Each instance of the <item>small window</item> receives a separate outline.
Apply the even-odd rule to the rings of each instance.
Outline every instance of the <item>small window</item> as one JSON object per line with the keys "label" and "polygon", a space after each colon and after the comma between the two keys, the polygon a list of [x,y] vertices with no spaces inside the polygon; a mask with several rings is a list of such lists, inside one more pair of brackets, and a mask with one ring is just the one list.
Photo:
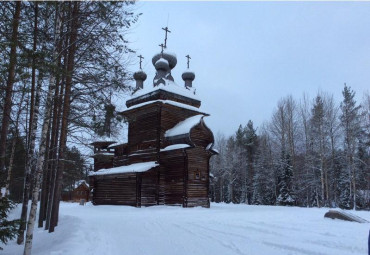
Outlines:
{"label": "small window", "polygon": [[194,179],[199,180],[200,178],[200,171],[197,169],[194,174]]}

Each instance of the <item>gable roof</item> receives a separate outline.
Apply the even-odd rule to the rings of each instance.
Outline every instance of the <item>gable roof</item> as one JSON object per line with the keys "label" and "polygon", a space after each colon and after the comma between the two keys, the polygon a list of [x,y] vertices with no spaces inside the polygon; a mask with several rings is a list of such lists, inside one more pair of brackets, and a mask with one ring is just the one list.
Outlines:
{"label": "gable roof", "polygon": [[165,133],[165,137],[173,137],[182,135],[190,133],[191,129],[202,121],[204,115],[196,115],[191,117],[190,117],[180,122],[172,128],[166,131]]}

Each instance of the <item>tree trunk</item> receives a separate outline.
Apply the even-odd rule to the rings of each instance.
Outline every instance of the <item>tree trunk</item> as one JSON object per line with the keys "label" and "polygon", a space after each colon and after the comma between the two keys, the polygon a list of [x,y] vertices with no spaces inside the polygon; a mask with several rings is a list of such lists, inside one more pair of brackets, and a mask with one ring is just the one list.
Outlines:
{"label": "tree trunk", "polygon": [[47,203],[46,203],[48,191],[46,187],[47,179],[49,177],[48,164],[50,152],[50,134],[51,126],[49,122],[48,132],[46,136],[46,143],[45,158],[48,160],[44,160],[43,168],[43,172],[42,177],[43,175],[41,187],[40,204],[39,216],[38,223],[38,227],[41,228],[43,227],[43,222],[46,218],[46,207]]}
{"label": "tree trunk", "polygon": [[[63,69],[62,74],[62,77],[58,71],[57,75],[57,87],[55,97],[51,135],[49,162],[47,166],[48,175],[46,181],[47,197],[45,209],[45,230],[49,230],[50,226],[53,203],[55,189],[56,173],[58,166],[58,143],[60,126],[60,122],[62,110],[62,105],[64,90],[64,79],[67,67],[67,63],[68,51],[64,49],[64,64],[62,68],[61,63],[62,57],[60,53],[58,60],[58,67]],[[70,17],[66,16],[66,14],[62,14],[62,22],[63,26],[66,26],[66,34],[70,33],[69,29]],[[58,46],[58,52],[62,52],[62,39]],[[64,44],[68,46],[69,37],[65,35],[65,40]],[[64,20],[68,20],[65,25]],[[60,88],[58,85],[60,83]],[[68,11],[64,11],[64,13]]]}
{"label": "tree trunk", "polygon": [[11,179],[12,170],[14,159],[16,144],[16,142],[18,138],[18,129],[17,129],[14,136],[13,137],[12,145],[11,149],[11,153],[9,161],[9,165],[8,169],[6,185],[5,193],[5,197],[8,197],[10,193],[9,192],[9,186]]}
{"label": "tree trunk", "polygon": [[12,101],[13,87],[15,76],[15,69],[17,62],[17,55],[16,51],[18,42],[18,31],[20,16],[21,6],[21,2],[17,1],[15,4],[15,12],[13,18],[13,24],[11,42],[10,58],[8,75],[5,96],[3,112],[2,124],[0,138],[0,172],[5,170],[5,164],[6,144],[11,112],[12,105]]}
{"label": "tree trunk", "polygon": [[38,25],[38,1],[34,2],[34,11],[35,17],[34,21],[33,42],[33,51],[32,62],[31,83],[31,94],[30,113],[30,117],[29,121],[30,125],[29,126],[28,137],[28,141],[32,141],[31,140],[33,125],[32,126],[34,115],[35,95],[36,75],[36,55],[37,45]]}
{"label": "tree trunk", "polygon": [[60,94],[59,91],[59,87],[57,82],[57,87],[55,95],[55,99],[53,116],[53,120],[51,134],[50,150],[49,161],[46,168],[48,173],[45,184],[47,191],[47,199],[45,203],[45,218],[46,222],[45,226],[45,230],[48,230],[50,225],[50,220],[52,209],[54,190],[55,179],[57,164],[57,150],[59,129],[60,121],[61,107],[61,103],[63,91],[63,82],[61,83]]}
{"label": "tree trunk", "polygon": [[16,122],[14,123],[15,129],[15,130],[12,143],[11,153],[9,162],[9,166],[8,170],[7,179],[6,185],[5,196],[8,196],[9,194],[9,186],[11,178],[13,165],[15,155],[16,143],[19,136],[19,131],[18,127],[19,121],[22,111],[22,105],[24,100],[25,92],[25,86],[22,91],[17,113],[16,118]]}
{"label": "tree trunk", "polygon": [[61,131],[60,139],[59,154],[59,161],[56,178],[54,196],[53,200],[53,204],[49,232],[53,232],[55,227],[57,225],[58,219],[59,205],[61,193],[64,167],[64,156],[66,149],[67,136],[68,126],[68,121],[70,109],[70,101],[72,82],[72,77],[74,69],[74,60],[76,49],[77,34],[78,26],[79,2],[73,2],[72,18],[71,31],[69,44],[70,46],[68,56],[68,60],[65,91],[63,107],[63,111]]}

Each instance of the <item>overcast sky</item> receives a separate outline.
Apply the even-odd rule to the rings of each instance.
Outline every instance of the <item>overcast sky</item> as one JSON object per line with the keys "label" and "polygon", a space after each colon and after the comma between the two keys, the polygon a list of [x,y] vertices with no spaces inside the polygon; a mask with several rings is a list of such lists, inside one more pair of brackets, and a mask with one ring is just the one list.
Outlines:
{"label": "overcast sky", "polygon": [[143,13],[137,25],[133,27],[130,36],[133,48],[145,57],[143,70],[149,75],[143,86],[151,86],[155,71],[151,61],[152,56],[161,50],[158,45],[164,41],[164,33],[161,28],[168,25],[171,31],[167,43],[168,49],[177,55],[178,63],[172,72],[175,82],[182,85],[181,73],[186,69],[186,55],[190,54],[191,58],[190,69],[194,71],[196,76],[193,85],[202,101],[201,108],[212,115],[204,120],[215,133],[219,132],[229,135],[233,134],[240,124],[245,125],[250,118],[258,126],[269,119],[280,98],[291,94],[295,99],[300,99],[305,91],[312,99],[320,91],[332,93],[339,104],[344,81],[356,91],[358,102],[362,99],[362,94],[370,89],[370,2],[263,2],[139,2],[136,7],[138,12]]}

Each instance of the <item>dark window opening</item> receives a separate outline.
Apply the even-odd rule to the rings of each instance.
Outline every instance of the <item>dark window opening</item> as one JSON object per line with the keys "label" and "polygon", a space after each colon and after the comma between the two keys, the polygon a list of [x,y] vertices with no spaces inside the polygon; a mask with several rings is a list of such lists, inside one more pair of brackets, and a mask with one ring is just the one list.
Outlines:
{"label": "dark window opening", "polygon": [[195,179],[198,180],[200,179],[200,171],[198,170],[196,170],[194,176],[195,174]]}

